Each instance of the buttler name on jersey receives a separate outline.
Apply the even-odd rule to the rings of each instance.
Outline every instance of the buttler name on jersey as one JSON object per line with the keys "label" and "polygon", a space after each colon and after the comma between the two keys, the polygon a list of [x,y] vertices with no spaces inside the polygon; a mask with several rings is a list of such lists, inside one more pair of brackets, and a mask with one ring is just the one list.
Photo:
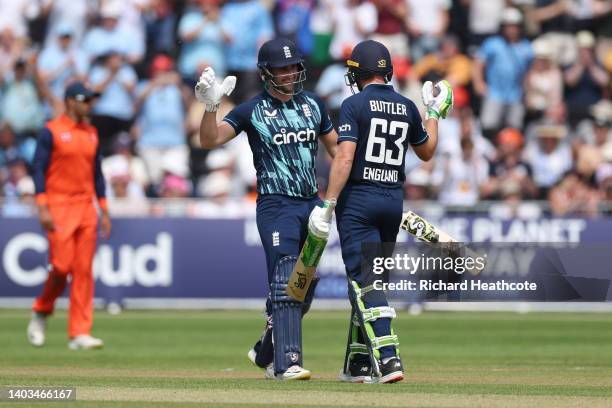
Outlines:
{"label": "buttler name on jersey", "polygon": [[375,112],[380,112],[393,115],[400,115],[407,116],[407,108],[405,104],[393,102],[370,100],[370,111]]}

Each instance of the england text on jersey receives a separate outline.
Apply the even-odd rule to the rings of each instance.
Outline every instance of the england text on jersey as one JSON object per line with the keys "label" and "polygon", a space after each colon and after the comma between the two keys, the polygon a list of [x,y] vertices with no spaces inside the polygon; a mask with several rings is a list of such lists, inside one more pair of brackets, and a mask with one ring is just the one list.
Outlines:
{"label": "england text on jersey", "polygon": [[399,172],[396,170],[390,170],[378,168],[364,167],[363,178],[366,180],[379,182],[394,183],[398,183],[398,178]]}

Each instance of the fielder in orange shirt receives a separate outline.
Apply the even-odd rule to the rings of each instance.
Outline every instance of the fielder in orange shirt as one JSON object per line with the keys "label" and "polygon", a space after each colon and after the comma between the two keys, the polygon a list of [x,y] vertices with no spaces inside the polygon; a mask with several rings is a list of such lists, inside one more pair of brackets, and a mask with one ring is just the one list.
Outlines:
{"label": "fielder in orange shirt", "polygon": [[62,294],[67,284],[68,276],[71,276],[70,302],[68,318],[69,349],[90,349],[103,347],[102,340],[92,337],[94,283],[92,265],[97,239],[98,214],[95,203],[96,199],[101,210],[100,227],[102,238],[108,237],[112,228],[106,205],[104,180],[102,173],[97,130],[89,124],[92,101],[98,95],[80,82],[75,82],[65,89],[65,113],[47,123],[39,136],[33,164],[40,224],[47,231],[49,244],[49,274],[42,293],[34,302],[33,313],[27,332],[30,343],[35,346],[44,346],[45,339],[46,319],[53,312],[56,299]]}

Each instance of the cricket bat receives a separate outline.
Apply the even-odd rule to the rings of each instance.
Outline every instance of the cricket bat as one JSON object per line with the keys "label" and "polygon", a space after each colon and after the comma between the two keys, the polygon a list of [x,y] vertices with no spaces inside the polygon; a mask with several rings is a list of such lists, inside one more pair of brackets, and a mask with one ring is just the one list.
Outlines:
{"label": "cricket bat", "polygon": [[[459,243],[459,241],[426,220],[422,217],[411,211],[408,211],[403,214],[400,227],[421,241],[432,243]],[[466,246],[465,248],[465,256],[468,257],[477,258],[478,256],[474,251]],[[485,268],[482,268],[476,268],[469,270],[470,274],[477,275]]]}
{"label": "cricket bat", "polygon": [[[309,228],[308,235],[288,282],[286,293],[296,300],[303,302],[309,287],[315,275],[317,266],[329,238],[328,233],[324,233],[320,231],[314,231]],[[325,210],[324,217],[326,221],[330,221],[336,204],[336,200],[330,200],[323,203]]]}

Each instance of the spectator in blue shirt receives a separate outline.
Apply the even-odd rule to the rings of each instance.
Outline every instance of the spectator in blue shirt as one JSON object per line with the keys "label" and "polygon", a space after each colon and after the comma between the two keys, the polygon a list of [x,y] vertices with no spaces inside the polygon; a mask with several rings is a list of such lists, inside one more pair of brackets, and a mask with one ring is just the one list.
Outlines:
{"label": "spectator in blue shirt", "polygon": [[309,56],[313,50],[314,44],[314,39],[310,24],[311,20],[311,16],[317,2],[316,0],[277,0],[275,9],[276,25],[280,36],[293,40],[296,44],[302,55]]}
{"label": "spectator in blue shirt", "polygon": [[121,8],[117,3],[108,3],[102,8],[100,16],[101,20],[101,24],[90,29],[86,34],[82,44],[83,50],[88,53],[91,63],[110,52],[114,52],[122,54],[130,64],[138,64],[144,56],[144,42],[142,38],[134,34],[129,30],[122,29],[118,24],[118,20],[120,16]]}
{"label": "spectator in blue shirt", "polygon": [[21,141],[17,140],[14,133],[8,124],[0,124],[0,168],[7,166],[11,162],[15,160],[23,160],[31,164],[36,146],[36,141],[32,138],[25,138]]}
{"label": "spectator in blue shirt", "polygon": [[74,46],[73,38],[74,32],[70,26],[62,25],[56,31],[57,37],[57,41],[49,41],[41,53],[37,62],[40,80],[47,86],[50,92],[50,106],[53,110],[52,115],[51,112],[47,112],[47,116],[56,116],[63,112],[64,102],[63,103],[64,90],[69,83],[77,80],[84,81],[86,77],[88,69],[88,63],[87,58],[81,50]]}
{"label": "spectator in blue shirt", "polygon": [[[146,52],[147,56],[152,56],[161,53],[173,53],[175,48],[177,39],[175,30],[177,18],[177,15],[173,4],[174,0],[157,0],[144,12],[143,17],[145,25],[146,39]],[[148,61],[150,59],[144,58]]]}
{"label": "spectator in blue shirt", "polygon": [[83,38],[87,28],[89,20],[97,13],[98,6],[95,1],[85,0],[43,0],[42,11],[47,17],[47,36],[44,44],[48,46],[50,42],[54,42],[56,36],[63,27],[68,26],[72,29],[73,43],[80,44]]}
{"label": "spectator in blue shirt", "polygon": [[181,18],[178,29],[180,38],[183,43],[178,63],[180,73],[187,82],[194,85],[200,74],[206,67],[211,66],[219,76],[225,76],[225,60],[223,47],[227,37],[221,24],[219,2],[218,0],[200,0],[200,6],[189,11]]}
{"label": "spectator in blue shirt", "polygon": [[134,114],[134,102],[133,95],[137,82],[137,75],[131,66],[125,63],[123,57],[114,51],[103,57],[104,62],[94,66],[90,72],[89,80],[95,91],[99,93],[100,97],[95,103],[93,110],[92,123],[98,130],[100,138],[102,155],[106,156],[112,153],[112,146],[116,135],[120,132],[130,130]]}
{"label": "spectator in blue shirt", "polygon": [[162,165],[168,155],[187,168],[188,160],[188,149],[185,136],[185,105],[180,86],[182,81],[179,75],[174,69],[174,64],[171,58],[165,55],[156,55],[151,64],[151,78],[139,84],[136,93],[137,97],[136,106],[139,111],[136,123],[139,135],[137,142],[137,151],[144,161],[152,184],[160,184],[163,174]]}
{"label": "spectator in blue shirt", "polygon": [[523,128],[524,108],[522,103],[523,91],[523,81],[532,59],[532,49],[529,41],[521,37],[522,14],[517,9],[510,8],[503,10],[502,21],[502,34],[487,39],[480,48],[474,65],[474,89],[483,99],[480,117],[484,135],[491,140],[501,127]]}
{"label": "spectator in blue shirt", "polygon": [[260,46],[275,35],[270,12],[263,6],[259,0],[235,0],[226,3],[222,10],[221,19],[224,23],[229,39],[226,49],[226,61],[228,74],[237,77],[237,84],[231,96],[233,102],[238,103],[242,102],[255,93],[259,86],[260,79],[257,67],[257,56]]}
{"label": "spectator in blue shirt", "polygon": [[38,90],[31,76],[30,71],[32,67],[31,61],[27,61],[19,57],[15,63],[12,71],[6,75],[1,111],[4,120],[16,134],[19,144],[24,141],[27,137],[34,136],[43,125],[44,121],[44,117],[42,105],[39,99]]}

